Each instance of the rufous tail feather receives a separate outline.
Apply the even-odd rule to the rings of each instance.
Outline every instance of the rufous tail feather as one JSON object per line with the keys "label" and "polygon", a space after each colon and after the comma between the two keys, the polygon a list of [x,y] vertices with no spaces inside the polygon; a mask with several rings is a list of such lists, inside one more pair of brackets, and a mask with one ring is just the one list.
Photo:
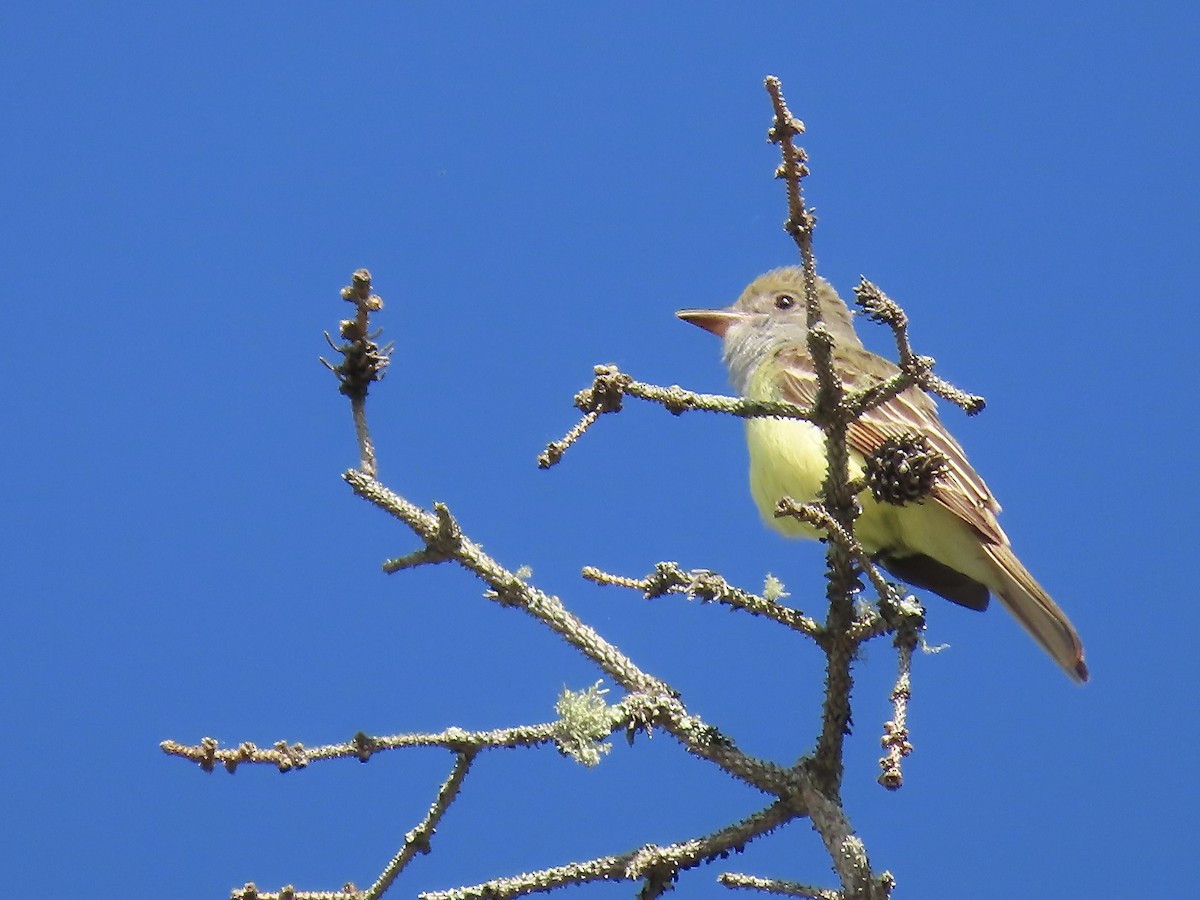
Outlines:
{"label": "rufous tail feather", "polygon": [[990,543],[983,548],[997,567],[1000,584],[992,586],[997,597],[1024,628],[1076,682],[1086,682],[1089,676],[1081,640],[1068,618],[1018,560],[1010,547]]}

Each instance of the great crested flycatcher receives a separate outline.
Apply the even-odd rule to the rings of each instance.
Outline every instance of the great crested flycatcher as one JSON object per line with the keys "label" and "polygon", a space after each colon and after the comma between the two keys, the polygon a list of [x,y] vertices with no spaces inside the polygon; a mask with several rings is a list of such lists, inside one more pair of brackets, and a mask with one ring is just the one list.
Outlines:
{"label": "great crested flycatcher", "polygon": [[[968,608],[984,611],[993,593],[1071,678],[1083,683],[1088,677],[1082,644],[1069,619],[1018,560],[996,518],[1000,508],[960,446],[940,422],[934,401],[918,387],[910,387],[894,398],[867,411],[848,428],[851,479],[863,476],[864,458],[889,440],[908,434],[921,435],[947,462],[926,499],[901,505],[877,501],[869,490],[859,495],[862,510],[854,528],[858,540],[877,563],[898,578]],[[818,381],[807,343],[807,313],[802,269],[795,267],[772,270],[753,281],[731,307],[717,310],[681,310],[677,316],[724,339],[723,356],[735,389],[744,397],[757,400],[786,401],[807,409],[815,403]],[[792,537],[817,537],[816,529],[791,517],[775,518],[773,512],[782,497],[808,503],[819,497],[827,467],[823,431],[800,419],[759,417],[746,419],[751,493],[767,524]],[[854,330],[851,311],[824,278],[815,281],[823,320],[832,335],[834,368],[849,390],[865,389],[898,373],[896,365],[864,348]]]}

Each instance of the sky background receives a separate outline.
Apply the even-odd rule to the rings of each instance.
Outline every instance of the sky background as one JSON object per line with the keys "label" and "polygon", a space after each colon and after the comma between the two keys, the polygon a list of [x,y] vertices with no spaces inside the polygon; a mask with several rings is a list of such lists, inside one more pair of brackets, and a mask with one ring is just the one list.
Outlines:
{"label": "sky background", "polygon": [[[267,767],[209,774],[159,751],[160,740],[324,744],[367,733],[496,727],[549,720],[560,688],[589,686],[601,675],[528,617],[484,601],[479,582],[445,566],[385,577],[379,563],[415,547],[405,529],[353,496],[338,476],[358,461],[348,409],[317,357],[347,309],[337,292],[360,265],[373,271],[395,362],[368,406],[385,482],[417,503],[447,502],[468,534],[509,567],[531,565],[534,578],[746,749],[787,765],[813,744],[820,696],[820,655],[805,641],[745,615],[583,583],[584,564],[638,576],[662,559],[715,570],[754,590],[773,572],[805,611],[821,613],[821,549],[769,533],[749,500],[740,422],[635,403],[601,423],[551,472],[536,469],[537,453],[576,421],[571,399],[607,361],[648,382],[725,390],[716,341],[674,319],[676,308],[728,304],[759,271],[794,262],[762,80],[776,73],[807,132],[819,269],[845,292],[864,273],[907,308],[917,351],[937,357],[939,374],[990,401],[984,416],[943,415],[1006,508],[1001,520],[1026,564],[1069,612],[1085,640],[1093,682],[1074,687],[999,608],[981,616],[929,598],[929,642],[951,648],[916,660],[905,788],[891,795],[874,783],[895,658],[879,643],[859,665],[844,799],[877,869],[893,870],[903,898],[1180,896],[1195,884],[1198,609],[1189,575],[1196,538],[1196,275],[1200,5],[1066,2],[661,4],[8,4],[0,15],[3,198],[0,285],[9,321],[3,394],[0,694],[0,881],[7,896],[221,898],[248,880],[268,890],[368,885],[428,807],[452,760],[433,749],[318,765],[284,776]],[[755,811],[763,800],[657,734],[587,770],[549,750],[486,754],[432,844],[392,890],[399,897],[701,834]],[[678,896],[723,897],[713,880],[724,869],[833,885],[820,839],[801,821],[728,861],[684,873]],[[588,887],[589,897],[630,897],[628,884]]]}

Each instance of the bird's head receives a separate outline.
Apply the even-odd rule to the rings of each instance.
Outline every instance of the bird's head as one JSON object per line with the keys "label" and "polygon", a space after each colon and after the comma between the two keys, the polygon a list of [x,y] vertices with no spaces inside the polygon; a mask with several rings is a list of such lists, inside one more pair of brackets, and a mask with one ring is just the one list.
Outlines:
{"label": "bird's head", "polygon": [[[808,319],[803,269],[797,267],[774,269],[756,278],[732,305],[719,309],[687,309],[676,312],[678,317],[722,338],[724,345],[724,358],[734,385],[743,394],[756,365],[782,347],[792,345],[805,346]],[[854,333],[851,311],[825,279],[817,277],[816,288],[823,320],[839,343],[849,342],[861,345]]]}

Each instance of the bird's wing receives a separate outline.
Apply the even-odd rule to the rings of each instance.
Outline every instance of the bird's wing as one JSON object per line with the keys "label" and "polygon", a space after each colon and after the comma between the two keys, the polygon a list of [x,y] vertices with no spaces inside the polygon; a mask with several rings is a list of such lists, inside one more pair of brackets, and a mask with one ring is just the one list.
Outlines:
{"label": "bird's wing", "polygon": [[[888,439],[911,433],[923,435],[932,447],[946,459],[947,467],[932,489],[931,497],[973,527],[987,540],[1003,546],[1009,543],[996,518],[1000,507],[981,478],[967,460],[964,450],[939,420],[935,402],[917,387],[910,387],[895,397],[867,411],[848,427],[848,442],[853,449],[865,455],[873,452]],[[861,390],[887,379],[899,371],[892,363],[866,350],[839,346],[835,352],[835,366],[849,390]],[[781,391],[786,399],[801,406],[811,406],[816,399],[817,379],[811,358],[803,352],[791,348],[780,355],[784,373]]]}

